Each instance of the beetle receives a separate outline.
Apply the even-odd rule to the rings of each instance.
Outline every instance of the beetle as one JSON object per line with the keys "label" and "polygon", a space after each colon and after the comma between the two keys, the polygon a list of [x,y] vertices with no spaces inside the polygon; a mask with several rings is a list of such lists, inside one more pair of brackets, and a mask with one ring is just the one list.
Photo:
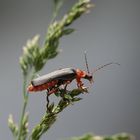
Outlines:
{"label": "beetle", "polygon": [[66,87],[63,89],[66,89],[67,85],[71,83],[74,79],[76,79],[77,85],[78,88],[83,89],[84,89],[84,84],[83,84],[81,79],[86,79],[91,83],[93,83],[93,74],[97,71],[109,65],[114,64],[120,65],[121,64],[110,62],[112,63],[108,63],[97,68],[90,74],[87,61],[86,52],[85,55],[85,60],[86,64],[87,72],[79,69],[69,68],[65,68],[58,70],[52,72],[37,78],[33,79],[31,82],[31,83],[27,89],[28,92],[35,92],[40,91],[47,90],[49,95],[58,91],[60,86],[63,85]]}
{"label": "beetle", "polygon": [[42,76],[34,79],[32,80],[30,85],[29,86],[27,90],[28,92],[32,92],[41,91],[49,89],[49,94],[54,93],[55,93],[60,86],[63,85],[67,86],[70,83],[75,79],[76,79],[78,88],[83,88],[83,84],[84,85],[81,80],[83,78],[89,80],[91,83],[93,78],[91,74],[89,74],[86,72],[79,69],[69,68],[65,68],[63,69],[57,70]]}

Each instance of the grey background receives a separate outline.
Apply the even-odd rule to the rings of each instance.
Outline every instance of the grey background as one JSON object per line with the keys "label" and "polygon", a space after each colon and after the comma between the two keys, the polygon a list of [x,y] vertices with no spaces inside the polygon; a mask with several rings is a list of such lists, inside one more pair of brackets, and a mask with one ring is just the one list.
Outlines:
{"label": "grey background", "polygon": [[[140,38],[140,0],[93,0],[97,7],[92,10],[90,14],[82,16],[82,18],[75,22],[72,26],[78,30],[75,33],[61,39],[60,48],[62,51],[56,59],[49,61],[44,70],[40,72],[40,75],[53,71],[53,70],[69,66],[78,68],[85,69],[84,57],[83,54],[85,50],[87,50],[90,69],[92,69],[98,66],[112,61],[119,62],[122,66],[111,66],[104,69],[96,74],[94,85],[90,89],[90,94],[82,96],[84,99],[70,107],[60,114],[58,119],[54,126],[49,130],[48,134],[43,136],[42,139],[55,140],[68,137],[81,135],[87,132],[92,132],[96,134],[113,134],[121,132],[128,132],[134,134],[140,140],[140,61],[140,48],[139,44]],[[7,120],[9,113],[13,114],[15,120],[18,122],[21,113],[22,101],[22,75],[18,63],[19,57],[22,53],[22,46],[26,44],[26,40],[33,37],[36,33],[41,35],[41,39],[40,43],[42,44],[47,27],[51,18],[52,6],[52,0],[0,0],[0,91],[0,139],[7,140],[12,138],[11,134],[7,126]],[[45,96],[42,94],[31,94],[27,111],[28,110],[30,114],[30,129],[38,122],[44,113],[45,109]],[[61,15],[66,12],[75,1],[75,0],[65,2]]]}

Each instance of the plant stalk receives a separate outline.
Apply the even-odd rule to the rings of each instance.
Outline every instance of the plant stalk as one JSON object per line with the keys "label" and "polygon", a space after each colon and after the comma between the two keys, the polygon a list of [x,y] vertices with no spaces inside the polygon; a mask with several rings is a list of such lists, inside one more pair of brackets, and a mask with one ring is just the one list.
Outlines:
{"label": "plant stalk", "polygon": [[24,99],[22,111],[20,122],[19,127],[19,133],[17,139],[18,140],[22,139],[21,138],[22,130],[22,124],[25,113],[28,101],[28,97],[29,97],[27,93],[26,92],[27,76],[24,76],[23,89],[23,93]]}

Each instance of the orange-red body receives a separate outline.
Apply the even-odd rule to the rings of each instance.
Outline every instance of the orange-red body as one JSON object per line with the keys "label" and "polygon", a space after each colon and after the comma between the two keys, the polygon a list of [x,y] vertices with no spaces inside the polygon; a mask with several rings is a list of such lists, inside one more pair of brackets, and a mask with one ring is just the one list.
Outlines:
{"label": "orange-red body", "polygon": [[46,90],[49,88],[51,88],[55,86],[58,82],[58,80],[54,80],[56,81],[52,81],[48,83],[43,84],[38,86],[34,86],[31,84],[29,85],[27,91],[32,92],[34,92]]}

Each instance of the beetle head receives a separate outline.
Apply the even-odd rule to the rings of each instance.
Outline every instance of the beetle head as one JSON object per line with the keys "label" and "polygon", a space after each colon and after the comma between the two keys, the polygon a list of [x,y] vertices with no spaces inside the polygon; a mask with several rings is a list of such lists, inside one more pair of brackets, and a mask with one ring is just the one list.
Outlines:
{"label": "beetle head", "polygon": [[82,78],[89,80],[91,84],[92,82],[93,84],[93,76],[91,74],[87,74]]}
{"label": "beetle head", "polygon": [[83,71],[79,69],[77,69],[76,72],[77,76],[80,80],[82,78],[89,80],[91,82],[89,83],[93,83],[93,76],[89,73],[88,73],[85,71]]}

